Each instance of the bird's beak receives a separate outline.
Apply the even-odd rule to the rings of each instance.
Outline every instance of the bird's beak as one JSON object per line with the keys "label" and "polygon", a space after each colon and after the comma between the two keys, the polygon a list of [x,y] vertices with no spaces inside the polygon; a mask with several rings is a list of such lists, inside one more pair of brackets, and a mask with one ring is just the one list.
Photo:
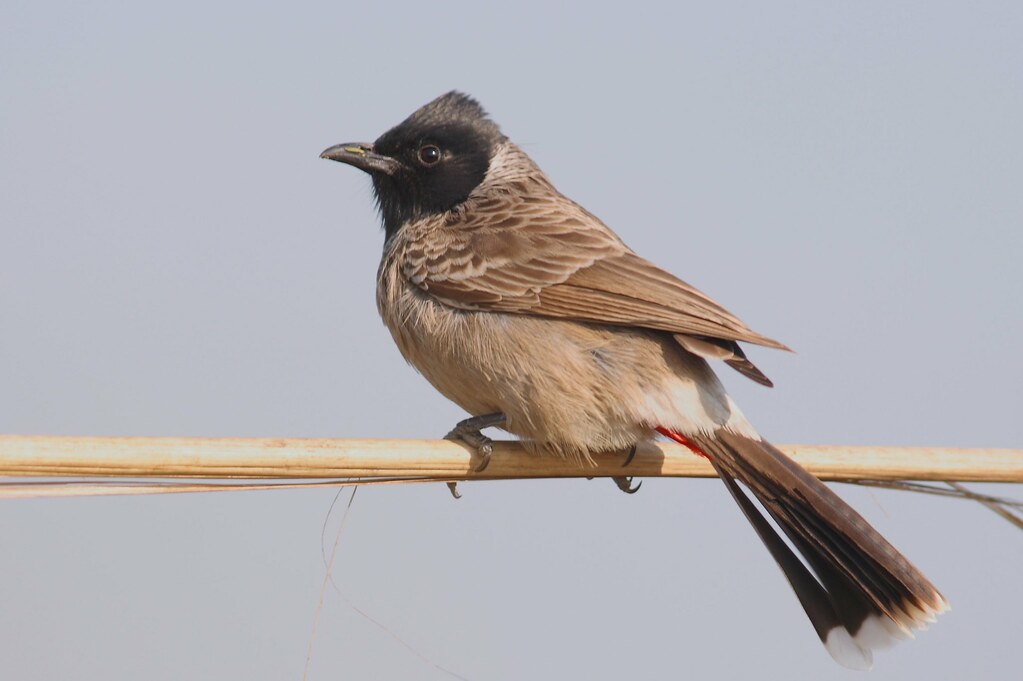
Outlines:
{"label": "bird's beak", "polygon": [[347,143],[329,147],[320,154],[321,158],[337,161],[351,165],[369,173],[382,173],[388,175],[394,175],[401,166],[400,162],[390,157],[374,152],[372,143]]}

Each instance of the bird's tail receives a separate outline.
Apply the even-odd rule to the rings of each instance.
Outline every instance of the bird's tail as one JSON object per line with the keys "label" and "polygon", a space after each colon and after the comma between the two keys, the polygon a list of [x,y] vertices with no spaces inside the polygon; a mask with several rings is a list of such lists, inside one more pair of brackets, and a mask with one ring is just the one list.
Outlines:
{"label": "bird's tail", "polygon": [[[900,639],[912,637],[912,630],[925,628],[940,613],[948,609],[947,601],[928,579],[828,487],[766,441],[753,439],[721,429],[714,434],[690,437],[665,428],[657,428],[661,433],[707,457],[785,574],[824,645],[837,662],[852,669],[869,669],[872,664],[872,649],[884,648]],[[812,573],[736,483],[740,481],[768,512],[811,569]]]}

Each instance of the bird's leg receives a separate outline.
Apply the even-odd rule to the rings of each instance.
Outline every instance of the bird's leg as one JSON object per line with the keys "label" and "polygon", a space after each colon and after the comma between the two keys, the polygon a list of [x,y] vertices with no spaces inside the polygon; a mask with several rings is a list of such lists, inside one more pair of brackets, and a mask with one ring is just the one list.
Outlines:
{"label": "bird's leg", "polygon": [[492,453],[492,440],[480,432],[484,428],[503,425],[506,421],[506,417],[501,411],[489,414],[475,416],[461,421],[446,435],[445,439],[463,442],[474,448],[482,460],[475,470],[480,473],[488,466]]}

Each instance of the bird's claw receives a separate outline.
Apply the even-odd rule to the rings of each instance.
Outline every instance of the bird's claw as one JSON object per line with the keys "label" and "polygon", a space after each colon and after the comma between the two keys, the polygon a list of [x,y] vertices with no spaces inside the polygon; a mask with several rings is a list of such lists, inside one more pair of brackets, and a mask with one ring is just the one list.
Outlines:
{"label": "bird's claw", "polygon": [[633,488],[632,484],[634,477],[613,477],[612,479],[621,491],[627,494],[633,494],[639,490],[642,484],[642,481],[638,482]]}
{"label": "bird's claw", "polygon": [[462,495],[457,491],[457,481],[450,481],[446,483],[446,484],[454,499],[460,499]]}
{"label": "bird's claw", "polygon": [[631,463],[635,457],[638,449],[638,444],[634,444],[629,451],[622,465],[622,468],[628,467]]}

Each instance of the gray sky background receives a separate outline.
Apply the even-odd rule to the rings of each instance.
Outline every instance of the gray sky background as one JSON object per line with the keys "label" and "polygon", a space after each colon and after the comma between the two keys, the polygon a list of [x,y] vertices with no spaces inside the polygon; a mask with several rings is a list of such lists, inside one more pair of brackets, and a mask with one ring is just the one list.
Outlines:
{"label": "gray sky background", "polygon": [[[778,387],[769,392],[724,369],[722,376],[752,421],[774,442],[1022,447],[1023,297],[1023,11],[1018,3],[717,3],[556,7],[550,3],[202,3],[6,2],[0,11],[0,432],[132,435],[427,437],[442,435],[462,414],[405,365],[375,313],[374,278],[382,241],[365,176],[316,156],[331,143],[373,139],[424,102],[454,87],[474,94],[566,193],[603,218],[636,250],[706,291],[754,327],[791,345],[799,354],[751,350]],[[829,659],[772,561],[718,481],[648,480],[636,496],[621,495],[608,481],[467,483],[457,504],[442,485],[362,489],[355,500],[334,573],[346,596],[431,660],[470,679],[853,678]],[[13,679],[298,679],[301,675],[321,579],[320,533],[332,490],[217,495],[5,502],[0,509],[0,676]],[[839,490],[943,589],[954,610],[915,641],[878,655],[872,679],[1018,679],[1023,535],[976,504],[844,487]],[[330,594],[313,653],[311,679],[448,679]],[[1018,487],[986,487],[1021,497]]]}

